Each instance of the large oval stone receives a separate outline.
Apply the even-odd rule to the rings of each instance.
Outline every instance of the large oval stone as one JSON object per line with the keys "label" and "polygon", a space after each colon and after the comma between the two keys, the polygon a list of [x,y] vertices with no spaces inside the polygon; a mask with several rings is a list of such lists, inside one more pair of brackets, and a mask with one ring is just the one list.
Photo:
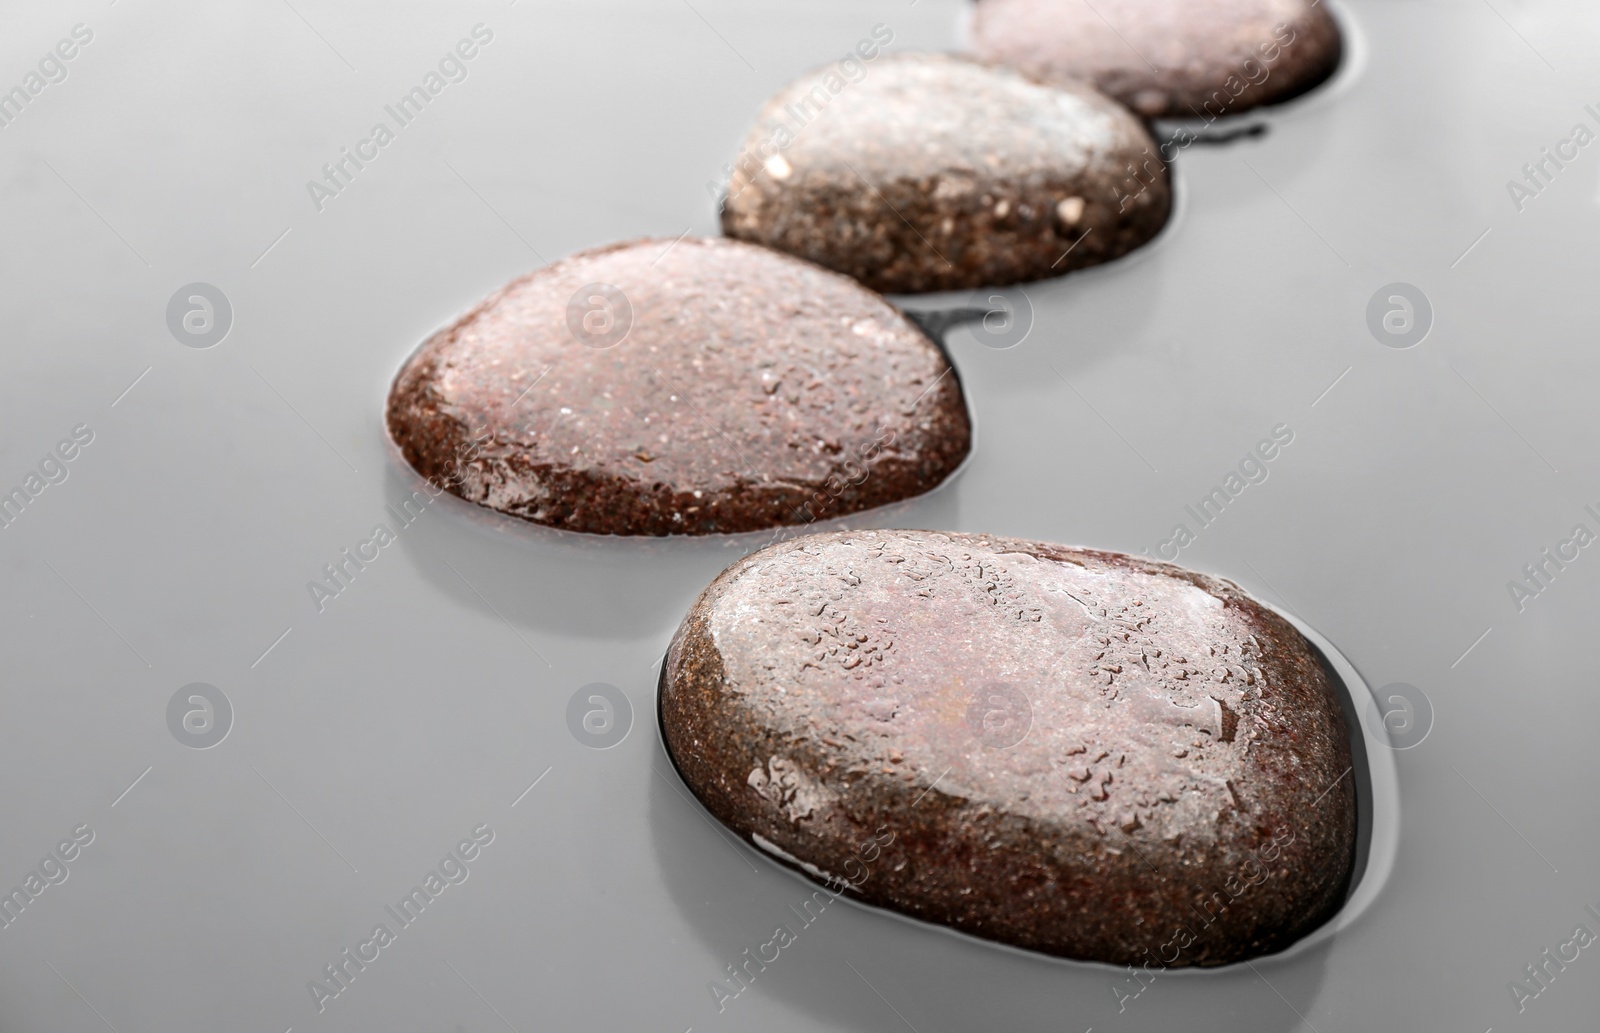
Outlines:
{"label": "large oval stone", "polygon": [[581,253],[515,281],[424,344],[401,368],[388,399],[387,428],[405,458],[422,476],[470,501],[532,521],[574,531],[620,535],[727,534],[840,516],[925,492],[951,474],[970,450],[970,425],[958,380],[937,345],[881,297],[842,276],[767,249],[724,239],[635,241]]}
{"label": "large oval stone", "polygon": [[1214,119],[1295,97],[1324,81],[1337,68],[1342,52],[1341,33],[1327,6],[1315,0],[1096,0],[983,0],[976,4],[972,30],[977,55],[989,60],[1002,62],[1049,83],[1087,81],[1147,117]]}
{"label": "large oval stone", "polygon": [[786,251],[849,275],[882,292],[918,292],[998,286],[1054,276],[1121,256],[1155,236],[1169,215],[1170,191],[1167,170],[1144,126],[1122,107],[1084,85],[1058,89],[1030,82],[1015,72],[945,55],[920,53],[881,57],[866,66],[859,81],[848,83],[832,65],[801,77],[769,101],[740,150],[722,212],[724,233]]}
{"label": "large oval stone", "polygon": [[1138,965],[1217,965],[1279,950],[1327,919],[1341,905],[1355,860],[1356,798],[1345,719],[1316,653],[1291,625],[1226,581],[1126,555],[976,535],[889,530],[814,534],[762,549],[727,569],[701,595],[669,647],[659,707],[668,750],[686,782],[718,819],[775,858],[857,899],[1008,944],[1072,958]]}

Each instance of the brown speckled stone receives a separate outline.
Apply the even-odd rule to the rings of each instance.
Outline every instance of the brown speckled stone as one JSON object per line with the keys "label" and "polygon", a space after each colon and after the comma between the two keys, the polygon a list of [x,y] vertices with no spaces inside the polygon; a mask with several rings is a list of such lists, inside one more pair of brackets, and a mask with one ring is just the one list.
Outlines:
{"label": "brown speckled stone", "polygon": [[1171,209],[1167,172],[1143,124],[1121,107],[1084,86],[1057,89],[1032,83],[1016,73],[943,54],[907,54],[880,58],[866,66],[860,82],[846,83],[831,66],[800,78],[770,100],[740,152],[723,210],[724,233],[786,251],[849,275],[879,291],[908,293],[996,286],[1045,278],[1114,259],[1146,242],[1162,228]]}
{"label": "brown speckled stone", "polygon": [[1209,120],[1295,97],[1326,80],[1338,65],[1342,50],[1341,33],[1326,5],[1312,0],[1096,0],[1092,5],[1078,0],[978,0],[972,30],[976,52],[985,59],[1002,62],[1046,82],[1088,81],[1146,117],[1203,118]]}
{"label": "brown speckled stone", "polygon": [[669,752],[686,782],[721,821],[769,854],[858,899],[1008,944],[1068,957],[1134,965],[1217,965],[1280,950],[1331,916],[1342,902],[1354,861],[1356,794],[1343,712],[1312,648],[1292,626],[1228,582],[1127,555],[976,535],[887,530],[817,534],[768,547],[729,567],[699,598],[671,644],[662,678],[661,719]]}
{"label": "brown speckled stone", "polygon": [[[518,279],[422,345],[402,367],[390,392],[386,425],[404,457],[422,476],[469,501],[528,520],[574,531],[623,535],[728,534],[835,517],[926,492],[947,477],[969,452],[970,426],[959,382],[937,346],[881,297],[838,275],[770,250],[722,238],[630,242],[582,253]],[[587,332],[608,325],[593,284],[612,285],[610,325],[628,330],[617,344]]]}

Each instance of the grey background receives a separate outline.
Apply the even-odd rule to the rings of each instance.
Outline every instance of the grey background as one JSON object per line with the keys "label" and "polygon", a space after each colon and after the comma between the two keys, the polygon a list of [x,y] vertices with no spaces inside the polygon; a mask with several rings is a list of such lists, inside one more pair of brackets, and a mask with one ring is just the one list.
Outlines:
{"label": "grey background", "polygon": [[[1022,346],[995,351],[958,329],[949,338],[979,428],[975,456],[940,492],[851,522],[992,532],[1147,551],[1277,423],[1296,439],[1179,561],[1229,577],[1316,627],[1374,686],[1407,681],[1429,694],[1436,725],[1421,747],[1392,754],[1401,792],[1399,849],[1373,906],[1313,949],[1221,972],[1164,976],[1119,1015],[1112,969],[1026,956],[841,903],[830,908],[721,1015],[705,988],[745,947],[756,948],[811,888],[718,834],[672,775],[652,723],[655,662],[696,591],[757,541],[595,542],[519,526],[442,499],[320,614],[304,586],[419,484],[393,458],[379,421],[388,378],[424,335],[512,276],[578,249],[632,236],[715,232],[709,193],[764,97],[887,22],[895,51],[958,45],[964,0],[343,3],[303,0],[219,6],[127,0],[7,9],[0,87],[12,86],[78,21],[95,38],[0,137],[1,486],[10,487],[80,422],[96,439],[0,538],[0,888],[17,884],[55,842],[87,822],[95,841],[0,937],[0,1030],[895,1030],[1578,1030],[1600,1012],[1600,945],[1589,949],[1519,1016],[1506,985],[1600,906],[1594,639],[1600,557],[1591,547],[1519,614],[1505,585],[1600,503],[1594,329],[1600,147],[1590,146],[1519,214],[1504,185],[1600,101],[1600,12],[1580,3],[1354,2],[1338,6],[1355,51],[1334,85],[1265,116],[1267,135],[1181,154],[1179,217],[1157,243],[1125,262],[1028,288],[1038,321]],[[480,823],[496,832],[463,885],[451,887],[319,1016],[305,986]],[[304,186],[479,21],[495,41],[320,214]],[[1398,280],[1427,293],[1436,323],[1421,346],[1397,351],[1373,340],[1364,313],[1373,290]],[[204,351],[174,341],[164,315],[172,291],[196,280],[220,286],[235,310],[228,338]],[[628,692],[636,726],[617,748],[591,751],[567,731],[567,699],[590,681]],[[235,708],[228,738],[196,752],[167,730],[167,700],[195,680],[221,687]]]}

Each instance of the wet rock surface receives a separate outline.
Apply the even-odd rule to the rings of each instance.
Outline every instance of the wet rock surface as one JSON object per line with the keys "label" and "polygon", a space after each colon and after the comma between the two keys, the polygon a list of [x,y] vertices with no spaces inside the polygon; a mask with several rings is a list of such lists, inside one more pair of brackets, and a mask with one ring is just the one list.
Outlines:
{"label": "wet rock surface", "polygon": [[597,534],[652,535],[732,533],[836,517],[926,492],[951,474],[970,450],[970,425],[959,382],[938,347],[882,298],[842,276],[764,248],[725,239],[630,242],[579,254],[515,281],[428,341],[403,365],[390,393],[386,420],[391,437],[417,473],[469,501],[540,524]]}
{"label": "wet rock surface", "polygon": [[978,0],[972,30],[976,53],[982,58],[1006,64],[1048,83],[1089,82],[1143,116],[1209,120],[1298,96],[1327,79],[1337,67],[1342,53],[1341,32],[1325,5],[1312,0],[1098,0],[1092,5],[1074,0]]}
{"label": "wet rock surface", "polygon": [[863,531],[811,535],[760,550],[726,570],[697,600],[670,647],[662,679],[661,720],[668,749],[686,783],[722,822],[771,856],[857,899],[993,940],[1056,955],[1131,965],[1218,965],[1280,950],[1330,917],[1342,902],[1355,860],[1356,798],[1345,719],[1315,652],[1293,627],[1225,581],[1125,555],[1013,539],[917,531]]}
{"label": "wet rock surface", "polygon": [[1033,83],[1014,72],[943,54],[909,54],[878,58],[857,82],[846,82],[831,65],[796,80],[768,102],[744,144],[730,182],[722,219],[725,234],[775,247],[851,276],[879,291],[903,293],[999,286],[1044,278],[1115,259],[1151,239],[1164,224],[1171,208],[1167,172],[1145,127],[1122,107],[1081,84],[1059,89]]}

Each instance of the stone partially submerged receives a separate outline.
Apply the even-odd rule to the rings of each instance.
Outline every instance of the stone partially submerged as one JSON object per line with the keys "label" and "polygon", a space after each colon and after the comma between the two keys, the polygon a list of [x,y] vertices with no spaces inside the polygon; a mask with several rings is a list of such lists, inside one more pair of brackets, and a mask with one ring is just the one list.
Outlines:
{"label": "stone partially submerged", "polygon": [[970,423],[958,379],[938,346],[883,298],[846,278],[774,251],[735,241],[687,237],[678,240],[636,241],[580,253],[515,281],[424,343],[402,366],[389,395],[386,425],[406,461],[423,477],[471,502],[536,523],[594,534],[653,535],[730,533],[809,523],[904,499],[933,489],[958,467],[970,449]]}
{"label": "stone partially submerged", "polygon": [[940,54],[915,53],[879,58],[859,82],[846,84],[832,69],[821,69],[793,82],[767,103],[746,141],[728,188],[722,216],[724,233],[794,254],[849,275],[879,291],[908,293],[996,286],[1041,279],[1117,258],[1150,240],[1167,221],[1171,200],[1167,169],[1145,127],[1127,110],[1083,84],[1055,88],[1032,82],[1013,71]]}
{"label": "stone partially submerged", "polygon": [[1342,56],[1342,36],[1328,6],[1315,0],[1096,0],[981,0],[976,4],[972,31],[978,56],[1014,67],[1042,81],[1058,83],[1088,82],[1146,117],[1213,120],[1295,97],[1319,85],[1335,71]]}
{"label": "stone partially submerged", "polygon": [[1291,625],[1228,582],[1127,555],[988,536],[888,530],[816,534],[762,549],[725,570],[697,600],[670,646],[662,681],[661,718],[668,750],[687,784],[719,820],[770,855],[858,899],[1007,944],[1067,957],[1133,965],[1217,965],[1279,951],[1330,917],[1342,902],[1355,860],[1356,798],[1345,718],[1315,651]]}

